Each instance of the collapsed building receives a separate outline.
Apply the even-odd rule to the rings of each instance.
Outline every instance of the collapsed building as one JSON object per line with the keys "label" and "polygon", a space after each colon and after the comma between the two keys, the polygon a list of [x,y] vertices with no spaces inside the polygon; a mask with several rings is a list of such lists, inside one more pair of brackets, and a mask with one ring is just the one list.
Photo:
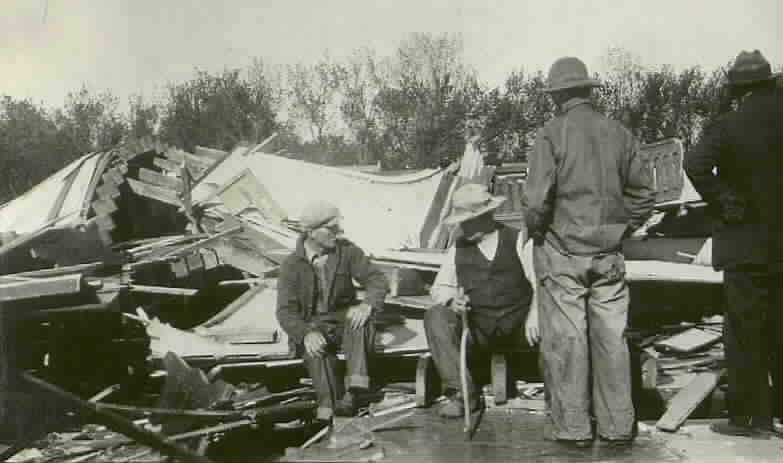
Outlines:
{"label": "collapsed building", "polygon": [[[57,397],[124,435],[112,446],[88,446],[95,456],[135,441],[163,454],[198,461],[206,452],[206,437],[232,429],[307,418],[315,407],[303,371],[274,315],[276,268],[296,244],[298,211],[312,198],[328,199],[342,209],[346,236],[365,249],[388,276],[391,289],[376,341],[379,358],[419,360],[428,350],[422,323],[423,311],[432,304],[428,291],[454,233],[441,222],[449,214],[451,193],[464,182],[481,182],[508,199],[495,218],[517,228],[522,223],[524,165],[484,166],[481,156],[470,148],[455,165],[400,175],[378,175],[298,161],[272,153],[272,138],[256,146],[241,145],[228,152],[197,146],[192,154],[151,140],[133,142],[109,151],[84,155],[21,197],[0,207],[0,323],[2,415],[5,426],[15,429],[16,453],[40,437],[42,417],[29,414],[41,395]],[[687,359],[669,360],[668,369],[701,367],[700,393],[682,408],[690,411],[716,387],[722,353],[710,348],[721,340],[712,315],[721,312],[721,274],[710,267],[709,219],[701,201],[682,172],[683,147],[677,140],[665,140],[642,149],[654,171],[658,206],[647,226],[648,239],[624,244],[632,293],[631,326],[645,387],[655,389],[657,373],[667,368],[658,351],[698,354]],[[687,418],[681,411],[662,426],[676,426]],[[428,401],[418,383],[416,406]],[[158,425],[152,432],[143,426]]]}

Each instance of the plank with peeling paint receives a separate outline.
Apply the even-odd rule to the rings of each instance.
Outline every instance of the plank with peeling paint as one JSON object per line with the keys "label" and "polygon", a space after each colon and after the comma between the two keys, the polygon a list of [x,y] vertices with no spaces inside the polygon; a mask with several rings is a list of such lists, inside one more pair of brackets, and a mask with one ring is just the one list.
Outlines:
{"label": "plank with peeling paint", "polygon": [[33,279],[22,281],[0,284],[0,302],[8,302],[50,296],[57,296],[75,294],[79,293],[82,289],[82,283],[83,279],[81,274],[74,275],[66,275],[47,278]]}

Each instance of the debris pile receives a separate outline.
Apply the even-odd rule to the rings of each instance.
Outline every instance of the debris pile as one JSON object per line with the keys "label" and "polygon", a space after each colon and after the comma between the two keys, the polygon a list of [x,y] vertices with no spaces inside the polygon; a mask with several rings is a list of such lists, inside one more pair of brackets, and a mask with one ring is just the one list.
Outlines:
{"label": "debris pile", "polygon": [[[454,189],[466,182],[482,182],[509,198],[497,219],[516,227],[522,222],[524,166],[484,167],[479,154],[469,150],[459,164],[397,177],[376,176],[353,170],[324,167],[273,155],[272,137],[257,146],[241,145],[229,152],[196,146],[193,154],[146,139],[110,151],[85,155],[20,198],[0,208],[0,390],[8,391],[1,404],[0,416],[16,443],[4,455],[20,461],[161,461],[169,457],[200,462],[224,439],[248,430],[306,430],[314,416],[313,390],[299,381],[305,372],[274,317],[277,268],[296,243],[298,209],[316,194],[341,206],[347,234],[369,252],[390,280],[389,309],[376,321],[378,361],[416,359],[428,351],[423,328],[423,310],[433,304],[428,291],[455,231],[443,225]],[[686,223],[698,210],[684,214],[674,197],[683,187],[669,165],[681,161],[676,142],[649,147],[660,167],[662,191],[658,220],[648,223],[651,239],[627,245],[628,275],[644,304],[637,312],[657,320],[639,341],[646,387],[657,390],[667,373],[719,365],[719,336],[712,325],[703,323],[674,331],[659,325],[661,309],[677,320],[694,315],[679,312],[684,303],[672,303],[684,286],[711,299],[722,275],[693,261],[703,259],[707,236]],[[356,419],[336,424],[329,439],[286,450],[283,460],[303,460],[325,451],[335,458],[382,459],[383,450],[373,433],[406,418],[418,401],[412,384],[405,393],[387,391]],[[506,406],[535,413],[546,412],[543,387],[533,366],[528,383],[518,383],[516,396]],[[37,414],[57,417],[42,425],[33,423],[29,407],[41,396],[56,398],[57,407]],[[417,373],[413,366],[400,377],[379,378],[379,384],[410,380]],[[692,389],[707,390],[711,380],[699,375]],[[73,432],[46,435],[47,430],[68,428]]]}

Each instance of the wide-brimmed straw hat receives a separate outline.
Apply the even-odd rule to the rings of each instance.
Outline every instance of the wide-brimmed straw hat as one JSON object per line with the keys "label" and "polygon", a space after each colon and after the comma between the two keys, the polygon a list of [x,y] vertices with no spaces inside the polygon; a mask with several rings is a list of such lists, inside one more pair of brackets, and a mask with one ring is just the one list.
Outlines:
{"label": "wide-brimmed straw hat", "polygon": [[589,77],[586,66],[580,59],[573,57],[563,57],[554,62],[549,71],[547,82],[547,87],[543,90],[549,93],[562,90],[574,88],[585,88],[600,87],[601,83],[597,80]]}
{"label": "wide-brimmed straw hat", "polygon": [[484,214],[497,208],[507,199],[503,196],[494,196],[489,193],[484,185],[469,183],[458,188],[454,193],[452,200],[452,210],[449,216],[445,218],[443,222],[450,225],[457,224]]}

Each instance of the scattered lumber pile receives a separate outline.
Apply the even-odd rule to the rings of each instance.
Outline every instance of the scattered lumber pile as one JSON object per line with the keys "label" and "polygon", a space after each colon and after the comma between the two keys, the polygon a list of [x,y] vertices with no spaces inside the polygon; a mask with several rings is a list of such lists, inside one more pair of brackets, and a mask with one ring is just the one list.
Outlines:
{"label": "scattered lumber pile", "polygon": [[657,333],[640,340],[635,345],[640,351],[641,384],[642,388],[657,395],[666,406],[665,410],[656,424],[657,429],[668,432],[674,432],[701,406],[708,415],[722,411],[722,404],[709,403],[708,399],[716,389],[725,371],[725,359],[722,342],[722,316],[713,316],[696,323],[683,323],[671,326],[661,326]]}

